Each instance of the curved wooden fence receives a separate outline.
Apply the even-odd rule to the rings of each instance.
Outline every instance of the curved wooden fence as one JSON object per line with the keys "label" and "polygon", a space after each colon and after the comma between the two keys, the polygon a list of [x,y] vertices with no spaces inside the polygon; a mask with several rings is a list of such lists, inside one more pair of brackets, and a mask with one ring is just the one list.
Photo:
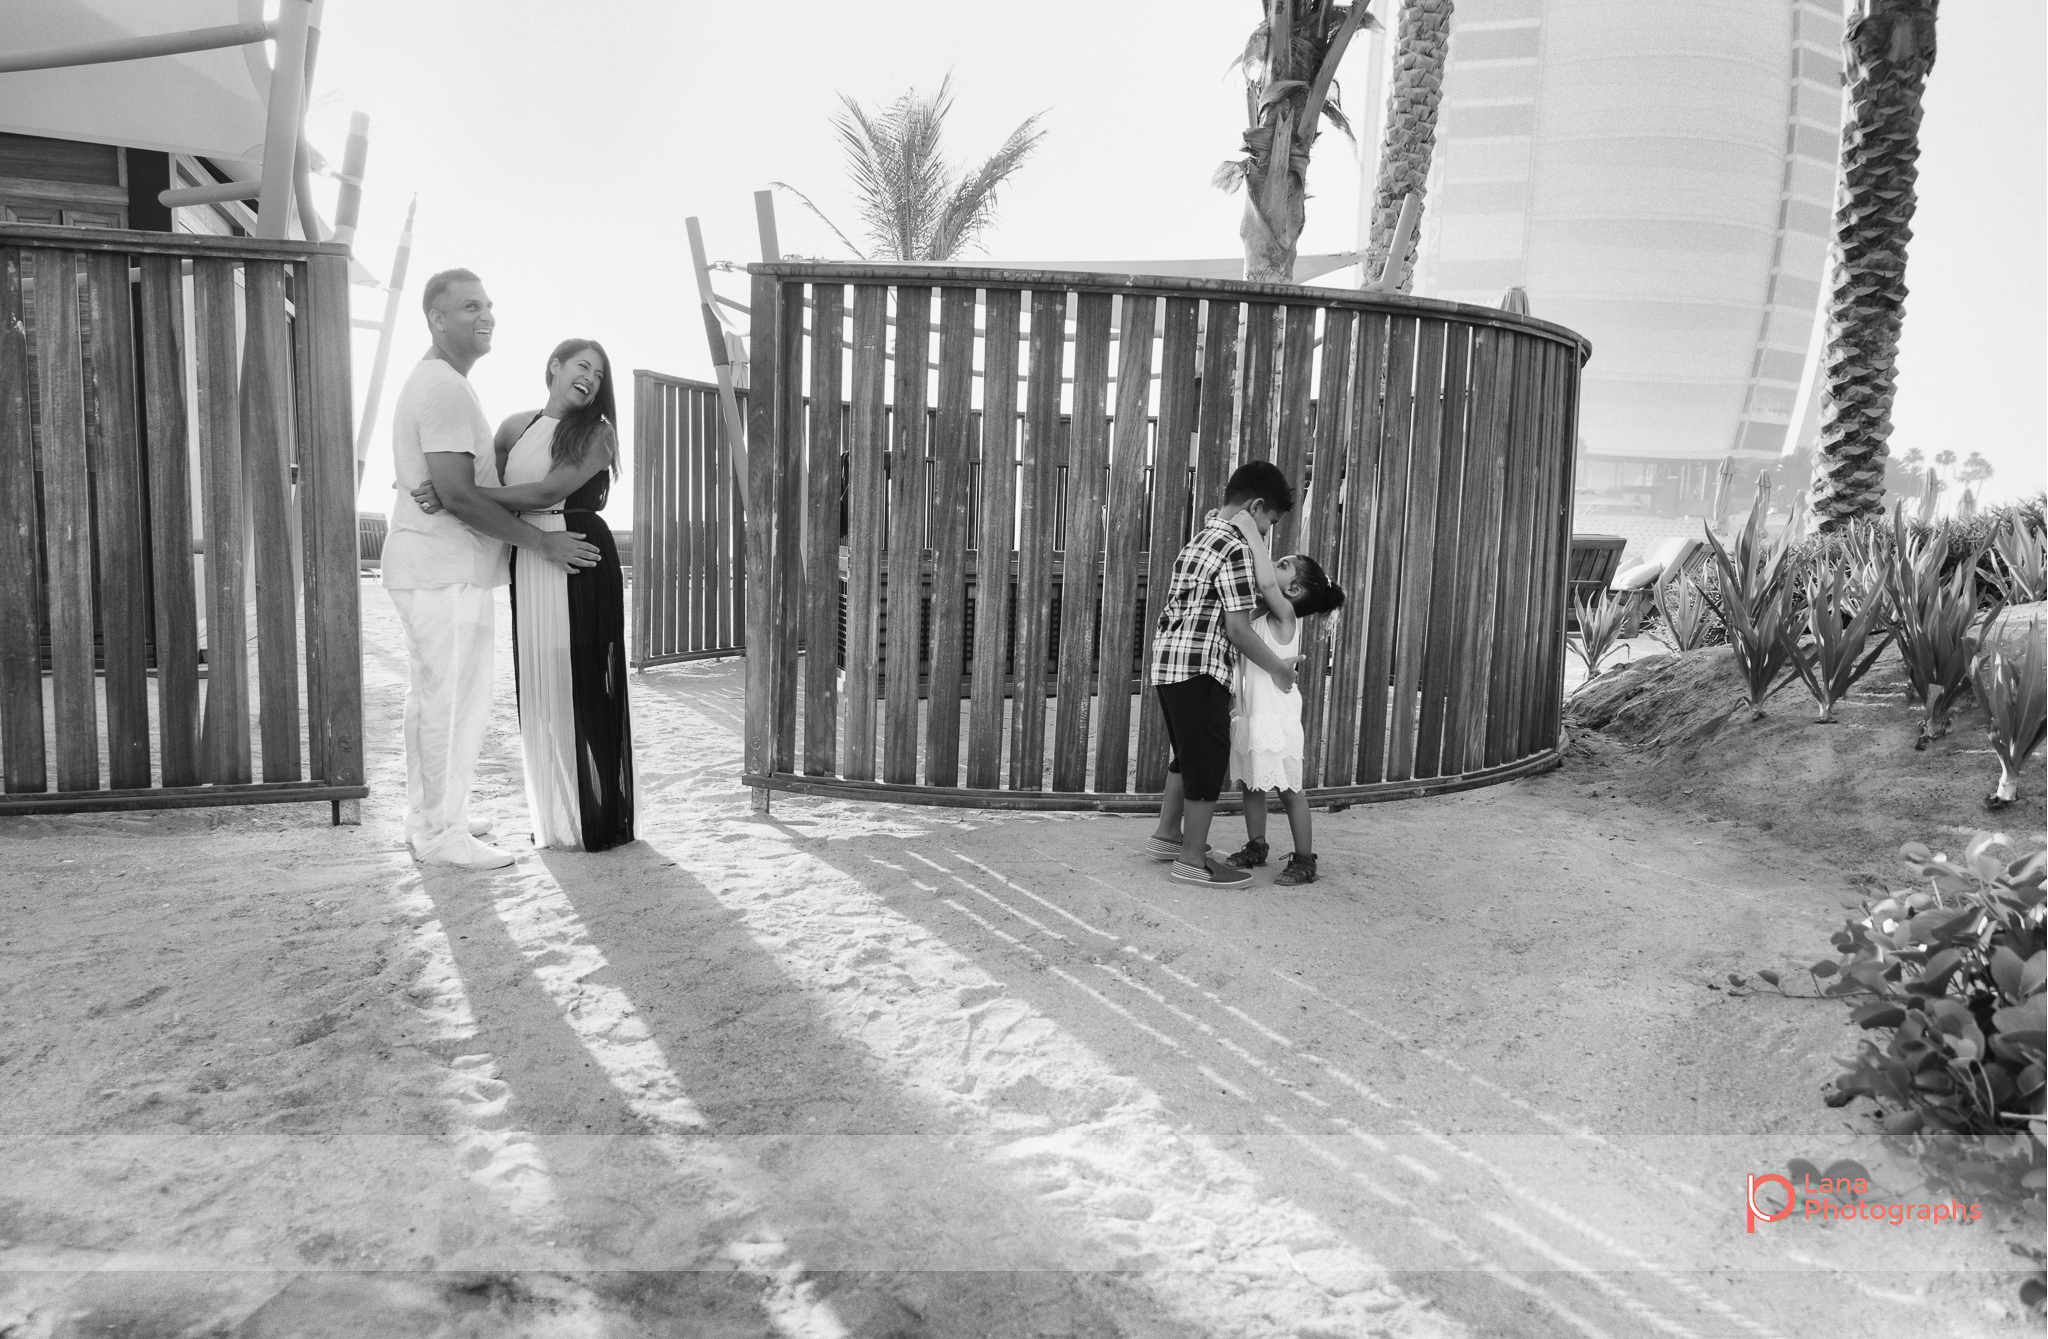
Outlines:
{"label": "curved wooden fence", "polygon": [[1163,724],[1143,680],[1154,628],[1149,592],[1165,589],[1176,552],[1238,463],[1271,458],[1298,486],[1297,510],[1276,529],[1276,551],[1313,554],[1351,595],[1342,615],[1313,624],[1302,681],[1310,744],[1305,781],[1318,801],[1393,798],[1478,785],[1555,765],[1559,748],[1566,577],[1581,336],[1523,315],[1434,301],[1272,285],[959,268],[774,263],[754,266],[746,534],[747,784],[755,788],[963,805],[1141,809],[1155,805],[1168,757]]}
{"label": "curved wooden fence", "polygon": [[346,247],[330,244],[0,224],[0,815],[292,801],[329,801],[337,822],[352,821],[365,790]]}

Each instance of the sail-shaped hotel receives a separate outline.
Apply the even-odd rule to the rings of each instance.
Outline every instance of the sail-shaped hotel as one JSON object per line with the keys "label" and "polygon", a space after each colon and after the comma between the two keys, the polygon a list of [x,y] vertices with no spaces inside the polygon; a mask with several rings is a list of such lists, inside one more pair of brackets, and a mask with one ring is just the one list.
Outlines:
{"label": "sail-shaped hotel", "polygon": [[1841,111],[1841,0],[1457,0],[1414,292],[1490,306],[1512,285],[1526,289],[1533,313],[1586,333],[1595,348],[1583,386],[1580,488],[1654,496],[1657,511],[1697,511],[1724,460],[1767,461],[1814,432],[1810,350],[1825,275]]}

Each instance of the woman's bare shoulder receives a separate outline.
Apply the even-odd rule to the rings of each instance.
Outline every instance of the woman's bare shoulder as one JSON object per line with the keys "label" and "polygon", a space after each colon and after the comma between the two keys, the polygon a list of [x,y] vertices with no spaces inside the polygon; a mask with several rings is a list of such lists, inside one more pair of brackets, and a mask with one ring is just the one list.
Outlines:
{"label": "woman's bare shoulder", "polygon": [[501,423],[496,432],[495,441],[498,446],[509,446],[515,443],[525,430],[534,420],[537,411],[523,410],[507,416]]}

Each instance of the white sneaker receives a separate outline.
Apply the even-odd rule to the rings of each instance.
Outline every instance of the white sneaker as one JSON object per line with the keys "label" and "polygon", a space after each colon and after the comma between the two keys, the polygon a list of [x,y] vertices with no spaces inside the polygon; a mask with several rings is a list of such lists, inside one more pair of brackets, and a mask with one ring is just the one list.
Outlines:
{"label": "white sneaker", "polygon": [[465,835],[455,840],[446,841],[433,851],[421,853],[416,857],[424,863],[471,870],[488,870],[506,867],[515,863],[514,855],[500,848],[485,844]]}

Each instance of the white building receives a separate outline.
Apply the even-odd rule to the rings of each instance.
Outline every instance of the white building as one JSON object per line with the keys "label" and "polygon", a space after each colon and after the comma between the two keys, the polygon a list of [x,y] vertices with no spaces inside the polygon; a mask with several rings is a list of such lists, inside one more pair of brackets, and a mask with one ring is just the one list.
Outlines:
{"label": "white building", "polygon": [[1813,338],[1826,272],[1841,112],[1841,0],[1458,0],[1414,291],[1429,296],[1493,305],[1510,285],[1526,288],[1533,313],[1582,331],[1594,345],[1583,388],[1580,488],[1648,503],[1662,513],[1702,510],[1722,461],[1765,462],[1815,433]]}

